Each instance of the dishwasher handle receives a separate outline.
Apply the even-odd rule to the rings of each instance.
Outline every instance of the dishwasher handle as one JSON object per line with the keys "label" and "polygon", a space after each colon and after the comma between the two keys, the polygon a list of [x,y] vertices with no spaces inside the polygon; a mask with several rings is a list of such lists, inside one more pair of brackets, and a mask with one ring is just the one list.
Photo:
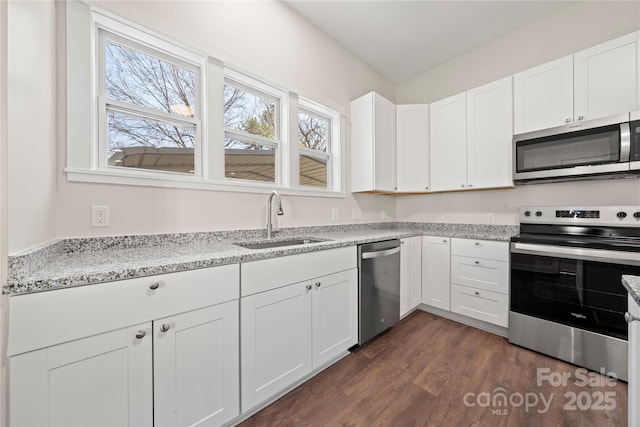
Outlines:
{"label": "dishwasher handle", "polygon": [[395,254],[400,252],[400,246],[389,249],[383,250],[378,251],[364,252],[361,254],[361,258],[364,259],[369,259],[387,256]]}

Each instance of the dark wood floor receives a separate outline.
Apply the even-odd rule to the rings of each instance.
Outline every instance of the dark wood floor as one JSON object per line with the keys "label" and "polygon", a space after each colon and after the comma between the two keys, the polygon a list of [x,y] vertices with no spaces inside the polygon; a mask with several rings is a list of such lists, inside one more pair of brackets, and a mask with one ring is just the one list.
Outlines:
{"label": "dark wood floor", "polygon": [[[244,422],[242,426],[509,426],[627,426],[627,385],[623,382],[604,383],[605,377],[593,373],[586,385],[584,372],[575,366],[512,345],[504,338],[427,313],[416,311],[389,331],[355,353],[351,354]],[[566,383],[553,386],[546,380],[538,381],[538,369],[547,369],[552,380],[567,377]],[[499,399],[506,395],[506,405]]]}

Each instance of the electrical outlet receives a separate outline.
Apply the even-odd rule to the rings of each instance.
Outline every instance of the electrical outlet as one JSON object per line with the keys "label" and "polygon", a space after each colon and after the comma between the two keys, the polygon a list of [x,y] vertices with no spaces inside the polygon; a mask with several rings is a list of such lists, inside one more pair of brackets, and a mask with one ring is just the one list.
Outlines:
{"label": "electrical outlet", "polygon": [[495,213],[491,212],[489,213],[487,213],[487,223],[490,224],[495,224],[496,219],[495,217]]}
{"label": "electrical outlet", "polygon": [[358,208],[353,208],[352,211],[352,219],[357,220],[363,219],[362,218],[362,213],[360,209]]}
{"label": "electrical outlet", "polygon": [[331,220],[334,221],[338,221],[339,215],[339,213],[338,208],[332,208],[331,211]]}
{"label": "electrical outlet", "polygon": [[92,221],[91,223],[92,227],[107,227],[110,225],[109,206],[100,206],[94,205],[90,208],[92,208]]}

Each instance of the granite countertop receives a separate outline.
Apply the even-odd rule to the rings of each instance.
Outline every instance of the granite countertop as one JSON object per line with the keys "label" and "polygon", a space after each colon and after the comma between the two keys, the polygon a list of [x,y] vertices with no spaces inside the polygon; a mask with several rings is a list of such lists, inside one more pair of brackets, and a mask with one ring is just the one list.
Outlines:
{"label": "granite countertop", "polygon": [[294,237],[305,237],[323,240],[314,243],[265,249],[247,249],[233,243],[264,241],[264,230],[243,230],[216,232],[107,237],[101,238],[65,239],[31,253],[9,257],[9,276],[3,292],[11,296],[29,293],[132,278],[243,262],[354,245],[388,239],[425,235],[506,241],[519,230],[516,226],[420,223],[378,223],[351,225],[314,227],[282,228],[272,240],[284,240]]}
{"label": "granite countertop", "polygon": [[622,283],[627,290],[630,296],[634,299],[636,303],[640,305],[640,276],[628,275],[622,275]]}

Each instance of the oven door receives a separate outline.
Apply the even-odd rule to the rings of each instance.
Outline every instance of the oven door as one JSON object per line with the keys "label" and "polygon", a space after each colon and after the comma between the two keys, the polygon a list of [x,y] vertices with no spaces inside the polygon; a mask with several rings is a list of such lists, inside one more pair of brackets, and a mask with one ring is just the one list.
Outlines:
{"label": "oven door", "polygon": [[561,178],[629,171],[630,135],[629,114],[618,116],[518,135],[514,136],[514,181],[519,182],[531,180]]}
{"label": "oven door", "polygon": [[627,291],[621,283],[621,276],[625,274],[640,275],[640,254],[631,252],[621,252],[520,243],[511,243],[511,311],[522,314],[626,340],[628,327],[623,317],[627,306]]}

